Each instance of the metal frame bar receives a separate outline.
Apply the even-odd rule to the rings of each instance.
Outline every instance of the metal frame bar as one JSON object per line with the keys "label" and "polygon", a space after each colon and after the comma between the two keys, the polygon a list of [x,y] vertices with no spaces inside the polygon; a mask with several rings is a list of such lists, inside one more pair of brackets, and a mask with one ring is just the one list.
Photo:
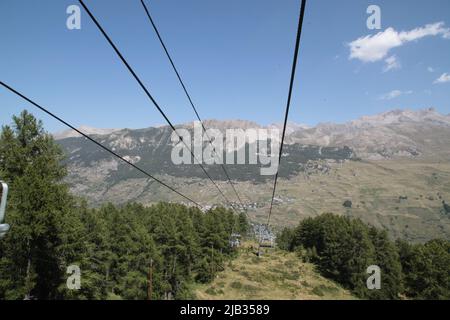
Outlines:
{"label": "metal frame bar", "polygon": [[2,224],[5,218],[6,211],[6,207],[8,191],[8,185],[2,181],[0,181],[1,186],[2,190],[1,190],[0,211],[0,238],[2,238],[9,230],[10,226],[7,224]]}

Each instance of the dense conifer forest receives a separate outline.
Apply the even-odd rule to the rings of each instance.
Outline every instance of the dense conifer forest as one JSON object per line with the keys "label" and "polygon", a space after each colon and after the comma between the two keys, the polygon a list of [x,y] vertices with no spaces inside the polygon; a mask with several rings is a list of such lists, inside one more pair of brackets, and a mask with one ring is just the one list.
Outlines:
{"label": "dense conifer forest", "polygon": [[[356,296],[366,299],[398,299],[402,298],[417,299],[450,299],[450,242],[442,239],[436,239],[423,244],[413,244],[400,240],[395,241],[391,240],[386,231],[377,229],[364,223],[360,220],[329,214],[325,214],[317,217],[304,219],[296,228],[286,228],[278,235],[278,245],[283,249],[297,252],[300,259],[316,264],[322,275],[335,281],[353,292]],[[369,276],[367,268],[373,265],[379,266],[381,273],[381,290],[368,290],[366,280]]]}
{"label": "dense conifer forest", "polygon": [[[108,204],[98,208],[89,208],[83,199],[72,196],[63,180],[66,174],[65,168],[61,165],[64,155],[51,136],[44,131],[42,123],[29,113],[25,111],[13,119],[13,124],[2,128],[0,140],[0,175],[10,186],[7,221],[12,227],[7,236],[0,241],[0,299],[146,299],[148,292],[148,275],[152,268],[152,299],[173,299],[192,298],[191,285],[197,282],[208,282],[221,267],[234,253],[229,243],[232,232],[245,233],[248,227],[246,216],[233,214],[230,210],[215,208],[205,213],[196,208],[175,204],[161,203],[148,207],[131,203],[120,207]],[[80,290],[68,290],[66,284],[68,277],[67,266],[78,265],[82,274],[82,285]]]}

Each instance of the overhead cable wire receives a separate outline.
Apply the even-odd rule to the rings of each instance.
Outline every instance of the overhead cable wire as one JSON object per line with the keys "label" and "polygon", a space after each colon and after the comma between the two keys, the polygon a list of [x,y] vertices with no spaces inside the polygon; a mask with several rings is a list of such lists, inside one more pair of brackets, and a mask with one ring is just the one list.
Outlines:
{"label": "overhead cable wire", "polygon": [[229,205],[234,209],[232,204],[209,174],[201,163],[197,158],[191,149],[178,133],[175,127],[146,87],[133,69],[105,31],[92,13],[82,0],[78,0],[88,14],[91,19],[112,48],[142,89],[172,129],[178,136],[180,140],[188,149],[205,174],[206,175]]}
{"label": "overhead cable wire", "polygon": [[0,85],[39,109],[45,113],[58,121],[62,123],[82,136],[106,151],[132,167],[158,183],[162,185],[185,199],[194,204],[200,208],[203,207],[198,203],[189,197],[183,194],[167,184],[150,174],[146,171],[129,161],[104,145],[91,137],[56,115],[45,108],[24,95],[13,88],[1,81],[0,80]]}
{"label": "overhead cable wire", "polygon": [[[212,143],[211,139],[208,135],[206,131],[207,131],[201,118],[196,108],[184,82],[182,79],[180,74],[174,63],[174,62],[167,48],[157,27],[149,11],[147,6],[144,1],[145,0],[140,0],[140,1],[151,24],[158,38],[160,43],[163,48],[168,59],[188,100],[197,118],[200,122],[203,130],[209,142],[213,148],[213,152],[218,156]],[[241,199],[224,165],[221,164],[222,169],[224,172],[243,210],[245,208]]]}
{"label": "overhead cable wire", "polygon": [[306,0],[302,0],[301,5],[299,18],[297,32],[295,48],[293,61],[290,81],[289,90],[286,108],[281,141],[279,153],[278,169],[275,176],[272,195],[270,207],[267,222],[267,226],[269,226],[272,212],[274,199],[276,190],[279,173],[279,169],[281,162],[284,141],[289,114],[290,107],[295,76],[298,57],[304,17],[306,5]]}

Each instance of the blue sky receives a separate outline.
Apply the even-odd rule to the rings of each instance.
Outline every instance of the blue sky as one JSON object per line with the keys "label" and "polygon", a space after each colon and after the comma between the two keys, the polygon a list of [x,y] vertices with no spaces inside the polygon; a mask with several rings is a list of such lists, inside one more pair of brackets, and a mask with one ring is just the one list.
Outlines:
{"label": "blue sky", "polygon": [[[397,108],[423,109],[433,106],[441,113],[450,114],[450,70],[450,41],[448,31],[450,27],[450,0],[413,1],[409,0],[382,1],[348,0],[344,1],[310,0],[307,7],[290,121],[312,125],[322,122],[341,122]],[[247,119],[263,124],[282,122],[287,94],[299,6],[299,0],[153,0],[146,2],[183,77],[203,119]],[[0,8],[0,79],[9,84],[73,124],[107,128],[138,128],[164,124],[164,120],[151,104],[83,10],[80,30],[67,30],[66,25],[66,8],[78,1],[52,0],[39,1],[1,0]],[[195,117],[148,21],[138,0],[86,0],[86,2],[174,123],[193,121]],[[0,124],[10,123],[10,117],[26,107],[43,119],[49,131],[57,131],[65,128],[0,87]],[[367,8],[371,3],[381,7],[382,30],[369,30],[366,25]],[[360,45],[351,58],[351,42]],[[385,71],[389,61],[392,69]],[[358,42],[352,41],[369,36]]]}

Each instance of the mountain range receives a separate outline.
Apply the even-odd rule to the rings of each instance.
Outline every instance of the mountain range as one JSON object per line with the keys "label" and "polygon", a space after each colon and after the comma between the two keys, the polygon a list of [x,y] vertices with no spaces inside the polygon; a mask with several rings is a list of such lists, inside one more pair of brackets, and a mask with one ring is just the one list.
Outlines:
{"label": "mountain range", "polygon": [[[296,144],[325,147],[350,147],[358,157],[369,160],[378,160],[399,157],[406,157],[413,158],[421,156],[430,156],[434,158],[438,156],[449,156],[450,148],[445,148],[450,142],[450,115],[442,115],[432,108],[417,111],[407,110],[395,110],[372,116],[365,116],[359,119],[342,124],[328,123],[321,123],[314,127],[289,122],[287,126],[285,144],[292,145]],[[167,141],[167,135],[171,132],[168,127],[163,126],[154,128],[138,129],[99,129],[81,125],[80,130],[88,135],[101,136],[103,141],[107,141],[111,148],[127,149],[123,151],[130,151],[144,143],[160,145]],[[223,132],[228,129],[275,128],[282,130],[282,124],[272,124],[268,126],[262,126],[254,122],[241,120],[208,120],[204,122],[206,128],[218,129]],[[80,138],[79,134],[72,130],[69,130],[54,134],[55,139],[70,148],[71,143],[77,143],[74,139],[66,141],[70,138]],[[189,123],[177,127],[191,128],[193,124]]]}
{"label": "mountain range", "polygon": [[344,124],[322,124],[310,129],[295,131],[291,136],[289,141],[306,144],[315,144],[323,146],[348,146],[356,151],[359,157],[372,160],[388,159],[395,157],[407,157],[414,158],[420,156],[430,156],[435,159],[442,157],[447,158],[449,154],[450,148],[446,147],[450,142],[450,115],[441,115],[434,108],[417,111],[405,110],[396,110],[372,116],[366,116],[354,121]]}
{"label": "mountain range", "polygon": [[[441,215],[442,201],[450,202],[450,115],[444,115],[431,108],[417,111],[407,110],[396,110],[362,118],[342,124],[326,123],[311,127],[293,123],[288,124],[280,171],[280,183],[274,207],[274,222],[281,226],[297,221],[303,217],[331,211],[360,217],[375,225],[389,229],[394,235],[418,241],[427,240],[432,234],[440,233],[443,237],[450,238],[450,219]],[[179,197],[72,131],[67,131],[53,135],[67,153],[68,181],[74,194],[88,198],[92,205],[99,205],[106,202],[121,203],[136,201],[148,204],[158,201],[184,202]],[[206,206],[224,204],[224,200],[216,191],[198,165],[174,165],[171,160],[171,152],[174,144],[170,139],[172,130],[167,126],[139,129],[100,129],[85,127],[79,128],[128,160]],[[270,201],[273,176],[260,176],[260,165],[226,165],[227,171],[254,221],[263,221]],[[250,121],[238,120],[209,120],[204,122],[205,127],[217,129],[282,128],[280,124],[262,126]],[[230,200],[238,203],[219,165],[205,165],[206,170]],[[350,199],[353,203],[353,209],[343,207],[342,202]],[[192,123],[176,126],[180,128],[192,128]],[[409,200],[398,203],[407,196]]]}

